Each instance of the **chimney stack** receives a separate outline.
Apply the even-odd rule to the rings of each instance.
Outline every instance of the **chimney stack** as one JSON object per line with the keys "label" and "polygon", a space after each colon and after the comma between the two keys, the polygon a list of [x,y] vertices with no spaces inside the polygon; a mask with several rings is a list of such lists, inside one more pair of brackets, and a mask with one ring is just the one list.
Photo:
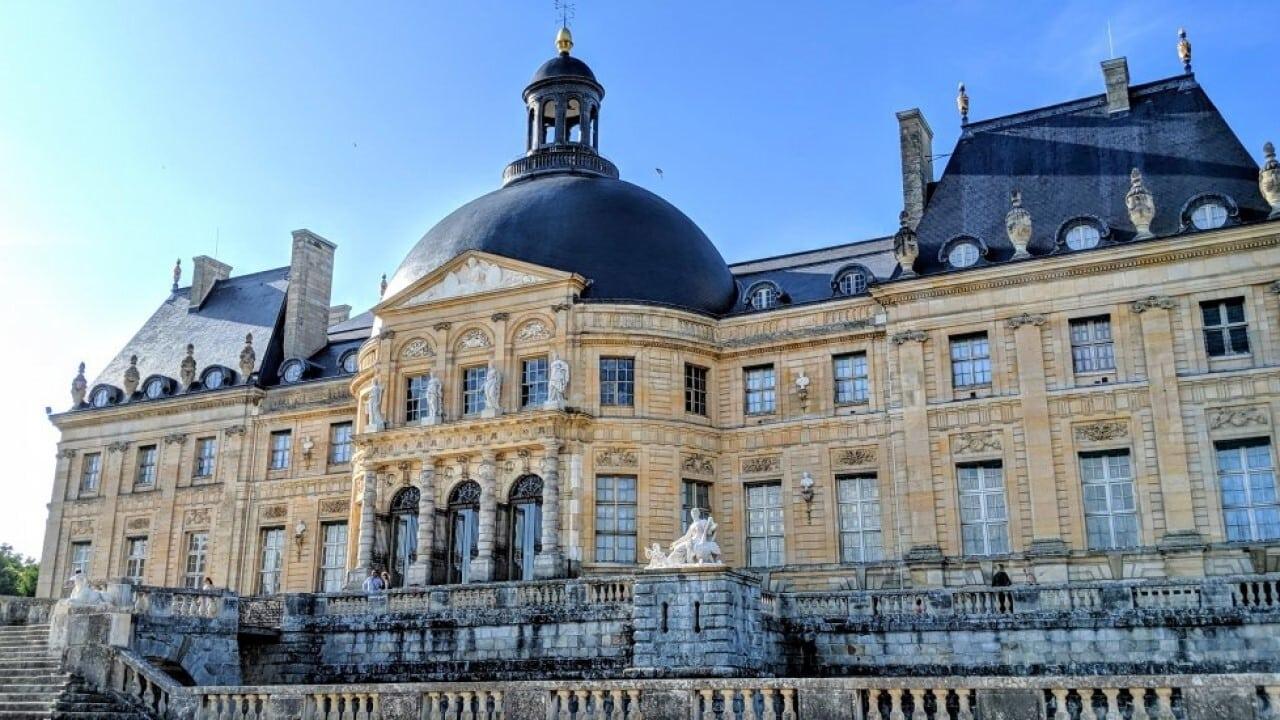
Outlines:
{"label": "chimney stack", "polygon": [[1103,61],[1101,65],[1105,81],[1107,108],[1108,114],[1113,114],[1130,111],[1129,86],[1129,72],[1126,58],[1122,57]]}
{"label": "chimney stack", "polygon": [[232,270],[231,266],[205,255],[193,257],[193,269],[190,300],[191,307],[196,308],[200,307],[217,281],[229,278]]}
{"label": "chimney stack", "polygon": [[331,326],[347,321],[350,317],[351,307],[350,305],[345,304],[333,306],[329,308],[329,315],[328,324]]}
{"label": "chimney stack", "polygon": [[286,358],[298,357],[306,359],[326,345],[330,313],[330,302],[335,244],[306,229],[292,232],[292,250],[287,297],[283,352]]}
{"label": "chimney stack", "polygon": [[907,225],[914,231],[922,217],[929,183],[933,182],[932,145],[933,133],[918,107],[897,113],[900,135],[903,199],[903,209],[907,214]]}

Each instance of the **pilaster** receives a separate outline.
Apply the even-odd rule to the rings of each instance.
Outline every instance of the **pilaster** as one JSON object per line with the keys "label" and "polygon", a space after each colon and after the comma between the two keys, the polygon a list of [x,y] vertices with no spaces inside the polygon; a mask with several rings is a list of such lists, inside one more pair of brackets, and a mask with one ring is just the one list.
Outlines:
{"label": "pilaster", "polygon": [[496,528],[496,454],[492,451],[485,451],[477,470],[478,480],[481,490],[478,524],[477,556],[470,561],[470,579],[474,582],[487,582],[494,578],[495,559],[494,555]]}
{"label": "pilaster", "polygon": [[543,502],[541,512],[541,550],[535,558],[534,565],[534,574],[536,579],[549,579],[559,577],[563,574],[564,561],[559,546],[560,527],[559,476],[559,453],[561,445],[556,441],[550,441],[545,444],[545,457],[543,461]]}
{"label": "pilaster", "polygon": [[916,330],[897,333],[891,337],[896,346],[900,372],[903,413],[902,429],[905,460],[908,514],[911,531],[911,544],[907,559],[940,560],[929,436],[924,357],[924,344],[929,336],[922,331]]}
{"label": "pilaster", "polygon": [[365,469],[363,480],[360,514],[359,540],[355,567],[348,575],[348,586],[358,588],[372,567],[373,548],[375,540],[375,515],[377,495],[377,475],[376,471]]}
{"label": "pilaster", "polygon": [[416,485],[419,492],[417,545],[417,559],[410,568],[406,584],[414,586],[424,586],[430,583],[432,552],[434,542],[435,492],[435,470],[432,458],[428,455],[424,457],[422,466]]}

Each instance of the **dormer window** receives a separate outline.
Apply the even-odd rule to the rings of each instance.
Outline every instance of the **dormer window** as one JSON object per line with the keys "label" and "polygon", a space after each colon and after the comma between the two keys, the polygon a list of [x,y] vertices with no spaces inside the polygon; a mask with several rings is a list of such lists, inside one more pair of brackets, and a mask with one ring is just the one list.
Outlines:
{"label": "dormer window", "polygon": [[1227,223],[1228,213],[1226,207],[1221,203],[1214,201],[1208,201],[1199,205],[1192,211],[1191,218],[1193,226],[1199,230],[1207,230],[1221,228]]}
{"label": "dormer window", "polygon": [[157,399],[165,396],[165,384],[162,378],[153,378],[144,385],[144,395],[149,399]]}
{"label": "dormer window", "polygon": [[871,279],[869,271],[859,265],[843,270],[838,274],[834,283],[835,289],[839,295],[848,296],[860,295],[867,292]]}
{"label": "dormer window", "polygon": [[92,406],[96,408],[106,407],[111,402],[111,392],[109,388],[105,387],[98,387],[92,394],[90,400]]}
{"label": "dormer window", "polygon": [[955,268],[967,268],[975,265],[981,256],[981,253],[977,243],[969,240],[964,240],[959,242],[954,243],[947,254],[948,263]]}
{"label": "dormer window", "polygon": [[340,365],[342,372],[349,374],[354,374],[358,368],[358,352],[355,350],[350,350],[341,356]]}
{"label": "dormer window", "polygon": [[781,294],[777,286],[769,282],[761,282],[751,287],[747,293],[747,302],[752,309],[759,310],[771,309],[778,306],[781,298]]}
{"label": "dormer window", "polygon": [[305,369],[303,363],[300,359],[291,359],[286,362],[281,369],[280,376],[283,382],[291,384],[296,383],[302,380]]}
{"label": "dormer window", "polygon": [[1084,250],[1096,247],[1100,242],[1101,234],[1097,227],[1091,224],[1079,223],[1069,228],[1065,235],[1064,242],[1070,250]]}
{"label": "dormer window", "polygon": [[215,366],[206,370],[202,379],[202,383],[206,389],[219,389],[228,383],[228,371],[221,367]]}

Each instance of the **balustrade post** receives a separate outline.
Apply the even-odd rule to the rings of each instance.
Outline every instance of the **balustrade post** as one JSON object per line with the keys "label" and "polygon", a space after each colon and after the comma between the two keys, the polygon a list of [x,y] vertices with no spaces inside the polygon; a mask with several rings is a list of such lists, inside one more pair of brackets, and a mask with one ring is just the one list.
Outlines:
{"label": "balustrade post", "polygon": [[628,703],[628,711],[624,720],[644,720],[640,703],[639,690],[630,689],[626,690],[629,702]]}
{"label": "balustrade post", "polygon": [[1056,687],[1051,689],[1054,699],[1055,708],[1054,715],[1052,720],[1071,720],[1069,711],[1067,706],[1069,689],[1061,687]]}
{"label": "balustrade post", "polygon": [[910,690],[913,700],[913,708],[911,718],[913,720],[928,720],[925,710],[925,704],[926,688],[914,688]]}
{"label": "balustrade post", "polygon": [[1119,688],[1103,688],[1102,691],[1107,703],[1107,710],[1105,720],[1123,720],[1118,704]]}
{"label": "balustrade post", "polygon": [[557,690],[556,695],[558,702],[558,707],[559,711],[557,716],[558,720],[572,720],[568,690]]}
{"label": "balustrade post", "polygon": [[[1172,707],[1172,688],[1160,687],[1155,690],[1157,701],[1156,720],[1174,720],[1175,716]],[[1272,714],[1280,719],[1280,713],[1277,713],[1276,706],[1273,705]]]}
{"label": "balustrade post", "polygon": [[958,701],[958,713],[957,720],[974,720],[972,712],[970,708],[970,697],[968,688],[961,688],[956,690]]}
{"label": "balustrade post", "polygon": [[890,697],[890,711],[889,720],[906,720],[902,706],[902,689],[891,688],[888,690]]}
{"label": "balustrade post", "polygon": [[757,720],[754,704],[754,693],[753,689],[749,687],[742,688],[743,707],[742,720]]}
{"label": "balustrade post", "polygon": [[702,711],[700,716],[701,720],[716,720],[714,709],[713,689],[704,688],[696,691],[701,697]]}
{"label": "balustrade post", "polygon": [[795,690],[792,688],[782,688],[781,692],[783,700],[782,720],[796,720],[796,716],[794,702],[794,696]]}
{"label": "balustrade post", "polygon": [[1151,720],[1146,709],[1146,689],[1136,687],[1130,689],[1133,709],[1131,717],[1131,720]]}
{"label": "balustrade post", "polygon": [[1094,689],[1090,688],[1078,688],[1081,701],[1081,707],[1080,720],[1098,720],[1093,705]]}

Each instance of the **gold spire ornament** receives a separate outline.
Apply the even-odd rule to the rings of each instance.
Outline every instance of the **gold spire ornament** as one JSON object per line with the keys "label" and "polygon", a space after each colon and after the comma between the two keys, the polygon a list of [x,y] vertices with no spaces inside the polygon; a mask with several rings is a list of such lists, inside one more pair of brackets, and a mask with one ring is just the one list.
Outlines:
{"label": "gold spire ornament", "polygon": [[958,93],[956,99],[957,108],[960,114],[962,124],[967,124],[970,104],[964,83],[960,82],[958,89]]}
{"label": "gold spire ornament", "polygon": [[556,35],[555,44],[560,55],[569,55],[574,45],[571,32],[567,27],[562,25]]}
{"label": "gold spire ornament", "polygon": [[1191,44],[1187,38],[1187,34],[1185,28],[1179,28],[1179,40],[1177,47],[1178,55],[1182,63],[1186,73],[1192,73],[1192,49]]}

